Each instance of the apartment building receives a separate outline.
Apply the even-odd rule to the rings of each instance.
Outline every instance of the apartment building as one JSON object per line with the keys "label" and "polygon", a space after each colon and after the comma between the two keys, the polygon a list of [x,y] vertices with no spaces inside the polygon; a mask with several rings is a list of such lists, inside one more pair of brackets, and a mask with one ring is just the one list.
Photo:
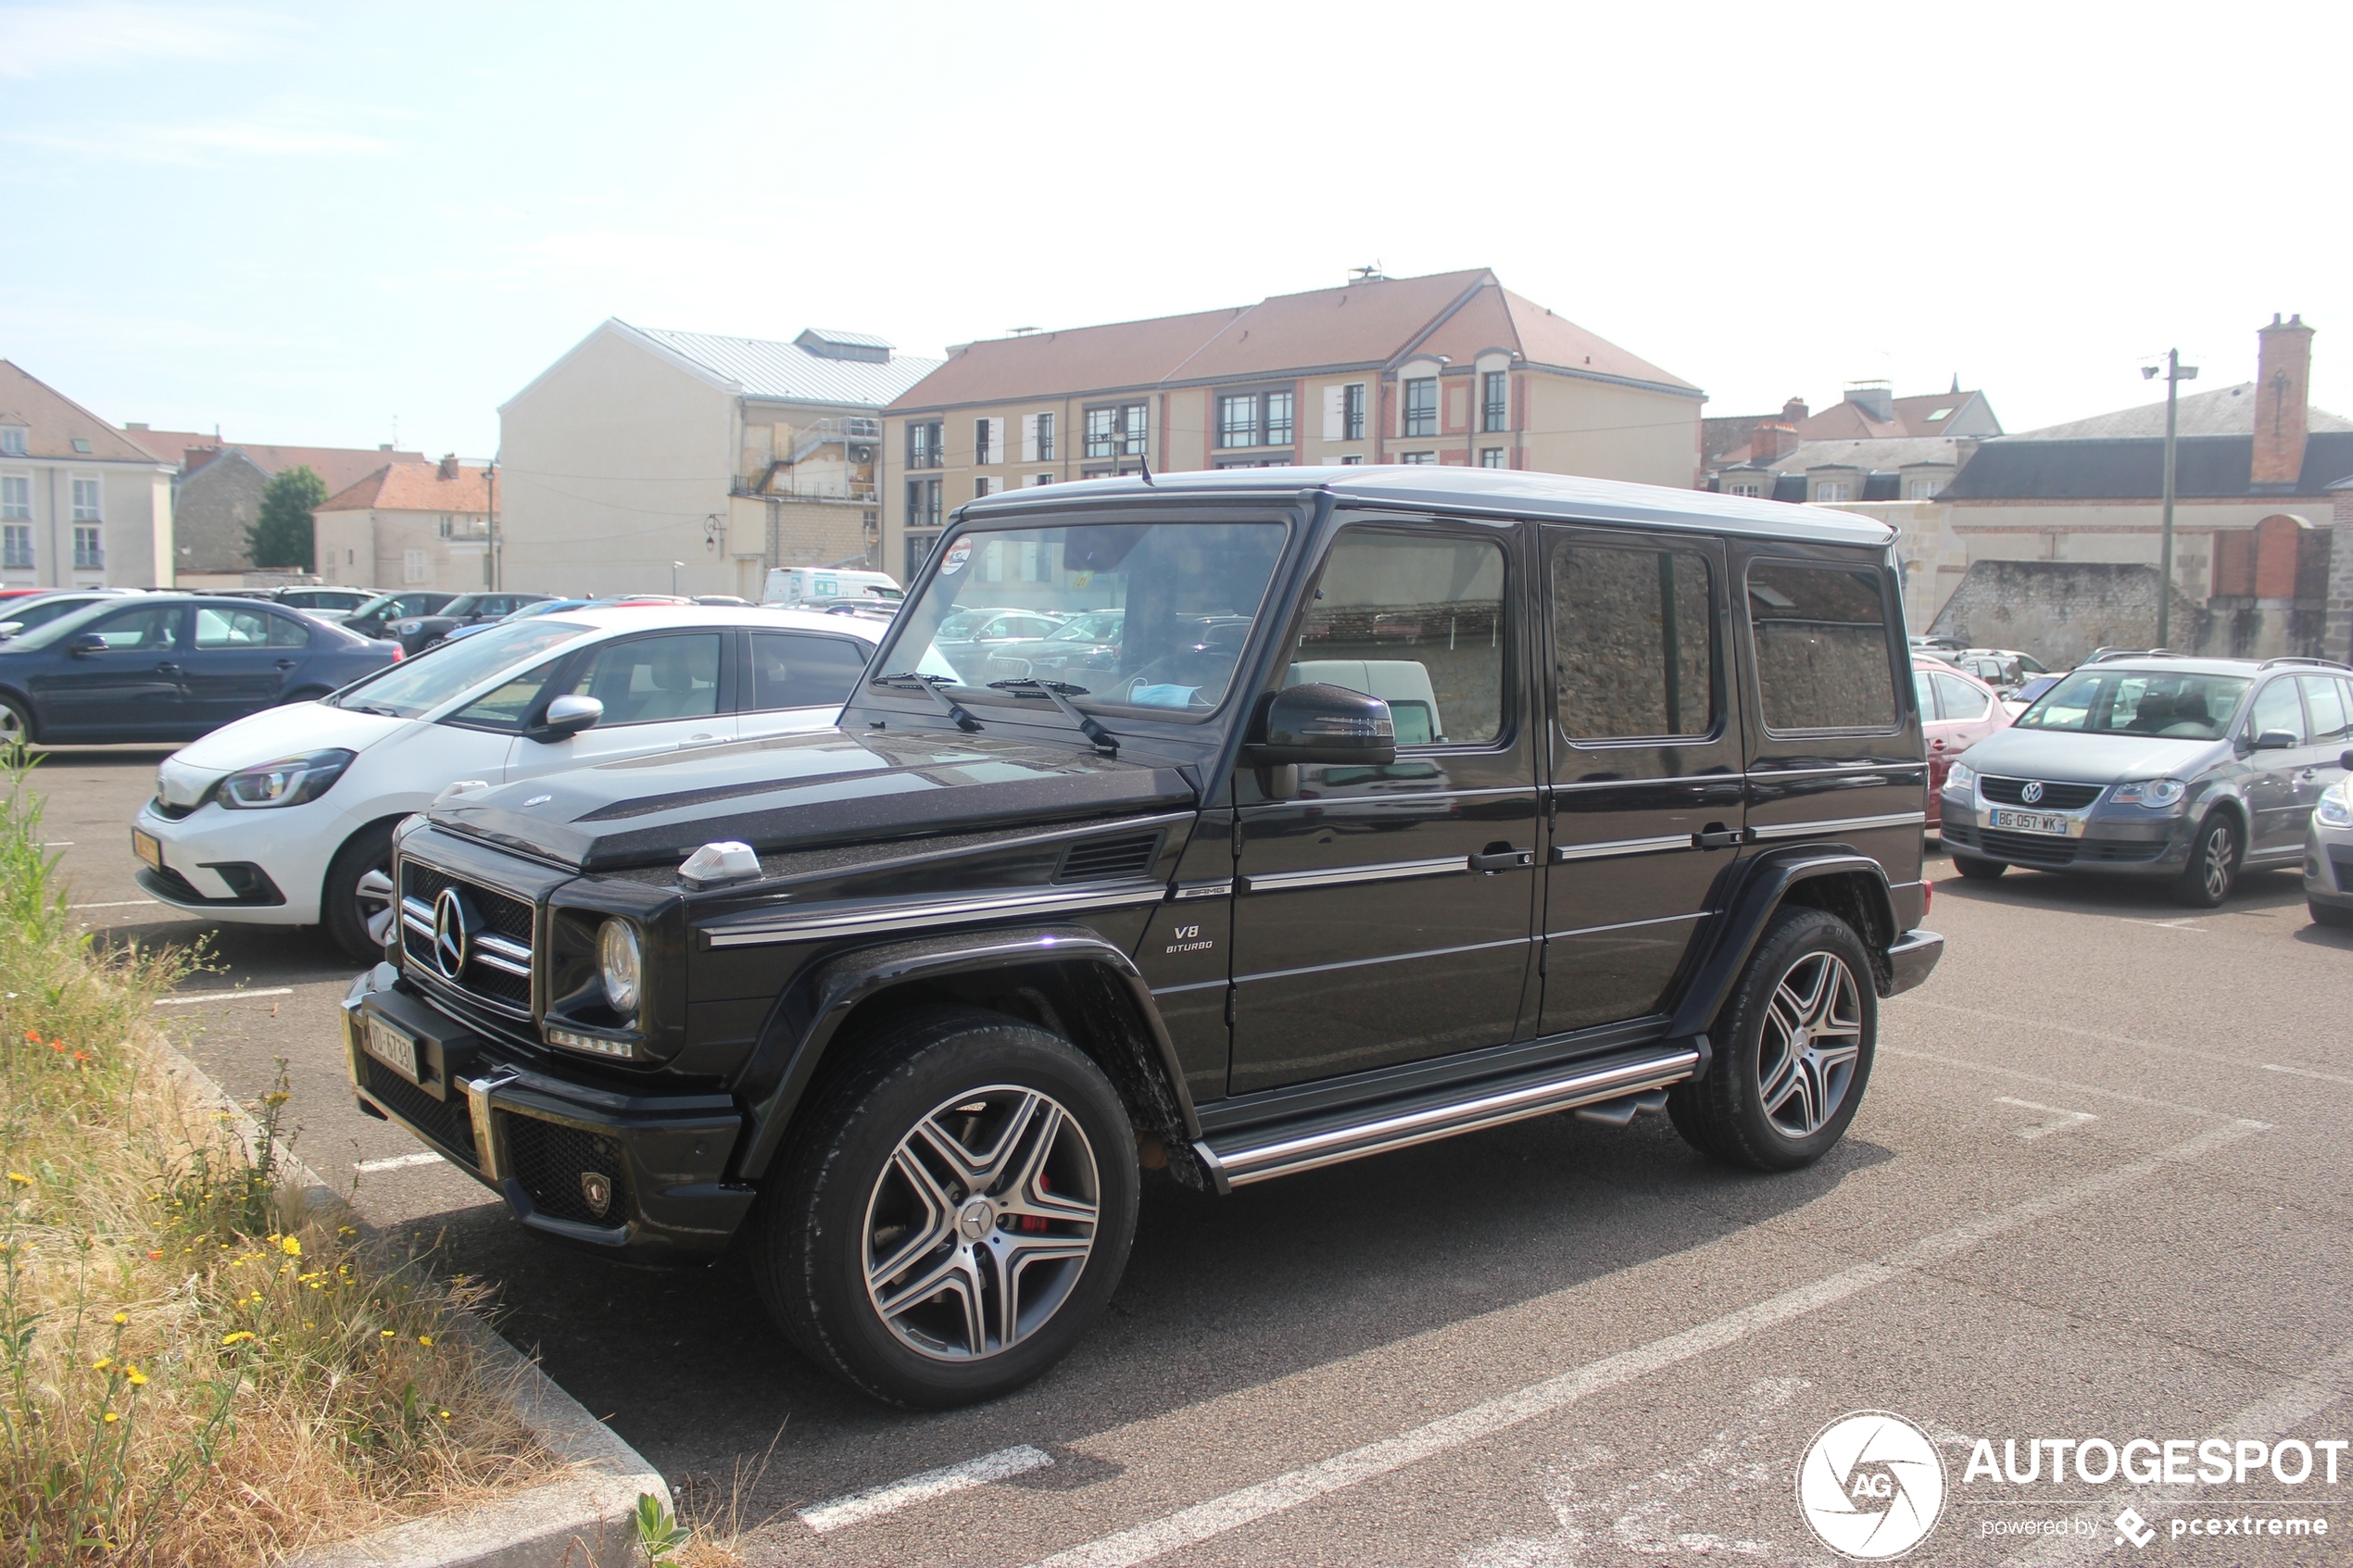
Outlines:
{"label": "apartment building", "polygon": [[1005,488],[1124,474],[1239,467],[1424,463],[1523,469],[1690,487],[1698,477],[1701,390],[1505,288],[1490,270],[1402,279],[1367,274],[1342,287],[1270,297],[1252,306],[1054,332],[1030,332],[961,345],[890,406],[883,421],[884,569],[911,579],[962,501]]}
{"label": "apartment building", "polygon": [[173,580],[172,468],[112,426],[7,360],[0,359],[0,587],[172,586]]}
{"label": "apartment building", "polygon": [[490,528],[494,479],[485,466],[463,464],[453,454],[435,463],[422,461],[387,463],[324,501],[313,513],[315,570],[324,582],[387,592],[411,587],[461,594],[496,585]]}

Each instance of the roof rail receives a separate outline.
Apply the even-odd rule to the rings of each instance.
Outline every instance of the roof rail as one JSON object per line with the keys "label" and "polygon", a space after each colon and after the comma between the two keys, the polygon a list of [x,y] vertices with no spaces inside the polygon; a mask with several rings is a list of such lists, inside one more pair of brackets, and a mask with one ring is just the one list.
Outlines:
{"label": "roof rail", "polygon": [[2082,661],[2087,664],[2104,662],[2131,658],[2180,658],[2190,657],[2176,650],[2161,647],[2136,649],[2118,647],[2101,647],[2095,650]]}
{"label": "roof rail", "polygon": [[2342,662],[2310,656],[2283,656],[2267,659],[2261,662],[2258,669],[2267,669],[2284,665],[2309,666],[2339,670],[2347,670],[2353,667]]}

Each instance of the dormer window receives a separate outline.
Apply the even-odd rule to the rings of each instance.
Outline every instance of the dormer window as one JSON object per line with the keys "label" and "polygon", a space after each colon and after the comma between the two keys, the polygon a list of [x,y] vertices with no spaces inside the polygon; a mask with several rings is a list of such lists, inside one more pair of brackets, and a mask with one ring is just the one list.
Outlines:
{"label": "dormer window", "polygon": [[29,454],[28,428],[19,426],[0,426],[0,456],[23,458]]}

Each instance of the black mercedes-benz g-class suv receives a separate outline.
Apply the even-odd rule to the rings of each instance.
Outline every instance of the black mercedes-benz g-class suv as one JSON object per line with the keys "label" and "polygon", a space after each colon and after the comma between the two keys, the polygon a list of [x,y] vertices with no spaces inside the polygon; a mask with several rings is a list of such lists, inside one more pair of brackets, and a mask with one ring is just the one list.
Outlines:
{"label": "black mercedes-benz g-class suv", "polygon": [[[1201,472],[1026,489],[959,511],[834,730],[610,764],[450,797],[397,834],[398,919],[382,963],[346,998],[346,1047],[361,1110],[395,1119],[496,1190],[532,1230],[631,1259],[708,1260],[743,1235],[767,1309],[809,1355],[878,1398],[937,1406],[1001,1394],[1052,1365],[1114,1288],[1132,1239],[1141,1168],[1214,1192],[1554,1110],[1617,1123],[1662,1106],[1700,1150],[1765,1171],[1806,1165],[1843,1135],[1871,1073],[1879,998],[1919,983],[1942,951],[1922,919],[1923,742],[1885,526],[1838,511],[1553,476],[1432,467]],[[950,615],[1003,607],[1065,617],[1118,609],[1116,637],[1080,671],[959,671],[933,641]],[[596,714],[518,689],[525,726],[577,727]],[[754,678],[741,649],[718,679]]]}

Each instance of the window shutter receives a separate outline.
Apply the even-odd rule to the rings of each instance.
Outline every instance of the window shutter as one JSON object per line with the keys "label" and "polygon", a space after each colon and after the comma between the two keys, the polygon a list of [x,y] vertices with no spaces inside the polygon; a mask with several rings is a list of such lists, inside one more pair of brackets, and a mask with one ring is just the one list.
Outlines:
{"label": "window shutter", "polygon": [[1022,416],[1022,445],[1021,461],[1026,464],[1038,462],[1038,416],[1034,414]]}
{"label": "window shutter", "polygon": [[1327,441],[1338,441],[1344,438],[1344,408],[1345,387],[1338,385],[1328,385],[1322,390],[1323,439]]}
{"label": "window shutter", "polygon": [[991,463],[1004,463],[1010,460],[1010,453],[1006,450],[1007,435],[1007,421],[1001,417],[990,419],[989,452]]}

